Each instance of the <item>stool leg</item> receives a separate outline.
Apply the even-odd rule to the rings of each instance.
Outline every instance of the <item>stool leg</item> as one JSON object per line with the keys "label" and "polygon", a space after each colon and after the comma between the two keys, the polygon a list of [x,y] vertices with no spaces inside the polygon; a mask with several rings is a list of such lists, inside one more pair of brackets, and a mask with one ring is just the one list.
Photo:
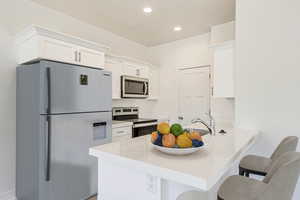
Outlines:
{"label": "stool leg", "polygon": [[250,177],[250,174],[247,170],[246,175],[246,177]]}
{"label": "stool leg", "polygon": [[239,174],[240,176],[244,176],[244,174],[245,174],[243,169],[239,167]]}
{"label": "stool leg", "polygon": [[217,200],[225,200],[223,199],[222,198],[218,196]]}

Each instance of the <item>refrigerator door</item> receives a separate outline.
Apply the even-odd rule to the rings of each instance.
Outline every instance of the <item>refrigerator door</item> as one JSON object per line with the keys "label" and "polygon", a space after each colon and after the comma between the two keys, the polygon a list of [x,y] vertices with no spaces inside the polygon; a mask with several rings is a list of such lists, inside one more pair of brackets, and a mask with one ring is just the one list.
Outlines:
{"label": "refrigerator door", "polygon": [[112,81],[110,72],[98,69],[54,62],[48,61],[41,61],[41,81],[43,86],[41,87],[42,103],[41,114],[53,114],[76,113],[88,112],[111,111],[112,103]]}
{"label": "refrigerator door", "polygon": [[[40,199],[47,200],[82,200],[96,193],[97,193],[97,159],[93,157],[89,156],[89,147],[100,145],[111,141],[111,112],[104,113],[71,114],[65,115],[52,115],[50,124],[46,116],[41,116],[42,138],[41,144],[44,144],[41,148],[42,155],[40,160],[42,161],[40,172],[40,182],[41,188],[40,195]],[[49,128],[47,125],[51,125],[50,132],[48,132]]]}

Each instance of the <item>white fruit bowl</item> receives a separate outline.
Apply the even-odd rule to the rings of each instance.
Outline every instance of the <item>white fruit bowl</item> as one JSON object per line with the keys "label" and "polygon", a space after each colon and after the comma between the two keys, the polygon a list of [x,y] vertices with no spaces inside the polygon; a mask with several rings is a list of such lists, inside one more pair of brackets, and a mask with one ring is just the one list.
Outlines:
{"label": "white fruit bowl", "polygon": [[206,145],[199,147],[183,148],[171,148],[159,146],[152,143],[151,144],[153,147],[154,148],[164,153],[172,155],[186,155],[191,154],[198,151],[204,147]]}

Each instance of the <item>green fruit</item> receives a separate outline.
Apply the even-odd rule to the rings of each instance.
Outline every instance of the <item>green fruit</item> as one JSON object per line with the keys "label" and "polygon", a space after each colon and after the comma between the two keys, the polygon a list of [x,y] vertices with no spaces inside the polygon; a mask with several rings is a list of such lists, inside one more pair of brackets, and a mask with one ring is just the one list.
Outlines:
{"label": "green fruit", "polygon": [[173,124],[170,129],[170,131],[173,135],[178,136],[182,134],[183,133],[183,129],[181,125],[179,124]]}

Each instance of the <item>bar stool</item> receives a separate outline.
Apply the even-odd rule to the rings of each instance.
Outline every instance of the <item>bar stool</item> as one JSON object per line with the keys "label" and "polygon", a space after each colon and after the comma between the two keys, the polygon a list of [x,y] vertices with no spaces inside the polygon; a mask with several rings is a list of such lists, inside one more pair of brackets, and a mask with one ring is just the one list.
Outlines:
{"label": "bar stool", "polygon": [[243,158],[240,162],[239,167],[239,175],[249,177],[250,174],[253,174],[262,176],[266,176],[267,173],[270,167],[272,162],[275,160],[281,155],[287,152],[294,151],[296,150],[298,142],[298,137],[294,136],[291,136],[284,138],[273,153],[271,157],[269,158],[264,157],[255,155],[248,155]]}
{"label": "bar stool", "polygon": [[[218,193],[218,200],[282,200],[291,200],[300,174],[300,153],[296,152],[287,152],[279,157],[276,161],[273,162],[268,173],[265,177],[263,181],[258,181],[258,180],[236,175],[228,178],[225,181],[220,187]],[[198,191],[189,191],[191,192],[186,192],[179,196],[176,200],[200,200],[199,197],[200,195]]]}
{"label": "bar stool", "polygon": [[273,162],[265,178],[261,181],[241,176],[232,176],[225,180],[225,181],[221,186],[218,192],[218,200],[248,200],[252,199],[259,200],[291,200],[300,174],[300,152],[289,152],[280,156],[277,160]]}

